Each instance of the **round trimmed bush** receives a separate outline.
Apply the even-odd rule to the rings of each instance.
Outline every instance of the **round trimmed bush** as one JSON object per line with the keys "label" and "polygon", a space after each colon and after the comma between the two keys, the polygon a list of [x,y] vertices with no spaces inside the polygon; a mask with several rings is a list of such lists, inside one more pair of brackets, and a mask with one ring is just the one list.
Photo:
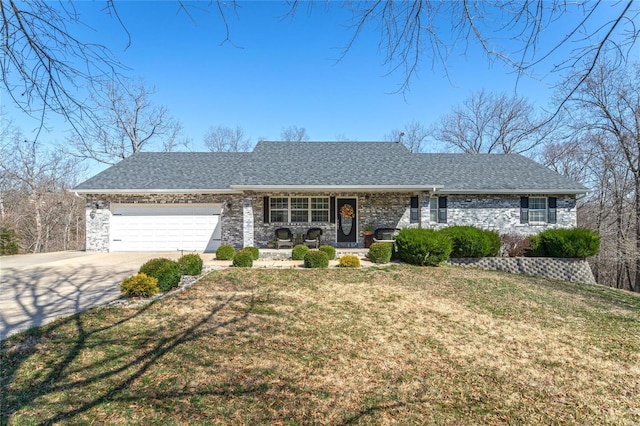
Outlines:
{"label": "round trimmed bush", "polygon": [[252,256],[254,261],[259,259],[259,250],[257,247],[251,246],[247,246],[249,247],[246,247],[242,250],[246,250],[252,253]]}
{"label": "round trimmed bush", "polygon": [[310,249],[305,245],[300,244],[302,245],[296,245],[292,250],[292,260],[303,260],[306,254]]}
{"label": "round trimmed bush", "polygon": [[386,263],[390,262],[393,252],[393,242],[376,242],[371,244],[368,255],[370,261],[374,263]]}
{"label": "round trimmed bush", "polygon": [[346,267],[359,268],[361,265],[359,257],[355,255],[345,255],[341,257],[340,257],[338,261],[338,266],[341,267]]}
{"label": "round trimmed bush", "polygon": [[329,260],[327,255],[324,251],[316,250],[308,250],[304,257],[304,264],[305,268],[327,268],[329,264]]}
{"label": "round trimmed bush", "polygon": [[485,230],[471,226],[451,226],[438,231],[451,239],[452,245],[451,258],[469,258],[494,257],[498,255],[500,251],[501,245],[499,234],[494,231]]}
{"label": "round trimmed bush", "polygon": [[549,229],[529,238],[532,243],[532,250],[527,255],[531,256],[533,252],[538,255],[562,258],[584,258],[597,255],[600,244],[600,238],[596,231],[584,228],[574,228],[570,229]]}
{"label": "round trimmed bush", "polygon": [[182,274],[193,276],[202,274],[203,265],[203,261],[199,254],[188,254],[181,257],[177,261],[181,268]]}
{"label": "round trimmed bush", "polygon": [[232,246],[228,245],[220,245],[216,251],[216,259],[219,260],[229,260],[233,259],[235,254],[235,250]]}
{"label": "round trimmed bush", "polygon": [[251,268],[253,265],[253,254],[251,251],[243,249],[235,253],[232,263],[234,267],[246,267]]}
{"label": "round trimmed bush", "polygon": [[153,258],[144,263],[139,269],[139,273],[144,273],[149,276],[155,276],[156,271],[162,267],[168,262],[173,262],[172,260],[165,258]]}
{"label": "round trimmed bush", "polygon": [[321,245],[319,248],[319,250],[324,252],[326,253],[329,260],[331,260],[335,259],[336,253],[336,251],[334,247],[329,245]]}
{"label": "round trimmed bush", "polygon": [[155,278],[158,280],[157,284],[161,292],[166,292],[179,285],[182,275],[180,266],[177,262],[164,258],[156,258],[150,260],[141,266],[139,272]]}
{"label": "round trimmed bush", "polygon": [[156,278],[148,276],[144,273],[138,273],[138,274],[124,279],[120,287],[122,294],[126,297],[149,297],[159,293],[158,281]]}
{"label": "round trimmed bush", "polygon": [[421,228],[405,228],[400,231],[396,238],[397,252],[399,258],[406,263],[423,266],[436,266],[448,259],[452,249],[452,241],[444,234],[434,230]]}

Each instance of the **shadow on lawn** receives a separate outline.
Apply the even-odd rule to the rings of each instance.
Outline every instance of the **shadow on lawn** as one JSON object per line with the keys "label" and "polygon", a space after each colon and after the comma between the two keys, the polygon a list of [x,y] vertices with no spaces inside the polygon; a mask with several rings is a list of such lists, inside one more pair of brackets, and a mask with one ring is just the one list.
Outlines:
{"label": "shadow on lawn", "polygon": [[[97,328],[92,328],[89,319],[83,314],[78,314],[57,321],[43,328],[35,328],[20,336],[0,342],[0,425],[7,424],[12,414],[42,397],[84,387],[100,381],[107,380],[114,382],[101,394],[96,394],[68,411],[59,411],[49,418],[43,420],[38,424],[50,424],[71,418],[107,401],[114,400],[134,382],[146,373],[160,359],[180,345],[196,340],[202,336],[246,319],[249,312],[239,313],[230,320],[215,323],[216,314],[234,301],[235,296],[214,305],[209,313],[185,330],[156,339],[149,338],[150,346],[134,358],[107,370],[102,369],[98,372],[90,372],[95,365],[83,368],[84,376],[76,380],[71,378],[72,365],[86,349],[95,349],[97,339],[108,353],[109,346],[117,342],[97,338],[99,334],[122,326],[145,313],[153,304],[146,305],[138,309],[131,315]],[[11,384],[16,380],[15,375],[25,360],[40,350],[38,346],[41,339],[55,340],[70,335],[74,341],[61,341],[69,348],[56,360],[54,365],[46,365],[50,373],[10,390]],[[116,361],[120,358],[131,354],[127,353],[100,360],[101,364]],[[76,327],[73,333],[67,329],[70,323]]]}

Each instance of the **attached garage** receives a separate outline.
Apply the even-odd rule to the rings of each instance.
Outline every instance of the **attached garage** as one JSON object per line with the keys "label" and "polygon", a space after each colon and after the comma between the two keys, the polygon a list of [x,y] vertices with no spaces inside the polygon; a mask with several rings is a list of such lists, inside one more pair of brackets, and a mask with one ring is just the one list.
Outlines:
{"label": "attached garage", "polygon": [[216,250],[220,244],[221,239],[220,218],[222,206],[218,204],[135,204],[111,203],[111,209],[109,250],[113,252],[124,251],[172,251],[183,250],[188,251],[211,252]]}

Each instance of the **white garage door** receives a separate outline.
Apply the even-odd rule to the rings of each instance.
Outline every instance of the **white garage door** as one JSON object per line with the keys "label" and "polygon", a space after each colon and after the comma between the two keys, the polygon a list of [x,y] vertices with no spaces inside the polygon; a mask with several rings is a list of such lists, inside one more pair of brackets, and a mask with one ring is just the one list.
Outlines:
{"label": "white garage door", "polygon": [[113,203],[111,207],[110,240],[110,251],[171,251],[184,250],[206,252],[215,251],[220,244],[220,221],[221,205],[215,204],[174,204],[168,205],[146,204],[119,204]]}

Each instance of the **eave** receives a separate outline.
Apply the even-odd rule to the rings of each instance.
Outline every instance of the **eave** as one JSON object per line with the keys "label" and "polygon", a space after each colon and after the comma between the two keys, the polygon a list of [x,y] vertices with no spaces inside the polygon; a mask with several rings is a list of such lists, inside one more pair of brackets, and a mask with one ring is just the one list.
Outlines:
{"label": "eave", "polygon": [[442,185],[232,185],[231,188],[240,191],[271,192],[296,191],[297,192],[334,192],[338,191],[345,192],[391,192],[430,191],[434,191],[442,187]]}
{"label": "eave", "polygon": [[521,189],[493,189],[489,190],[483,189],[474,190],[454,189],[447,189],[442,187],[435,191],[440,194],[463,195],[523,195],[527,194],[540,195],[552,194],[550,195],[576,195],[587,194],[589,191],[585,189],[581,190],[575,189],[529,189],[525,188]]}
{"label": "eave", "polygon": [[78,194],[154,194],[240,194],[243,192],[231,189],[74,189],[73,191]]}

